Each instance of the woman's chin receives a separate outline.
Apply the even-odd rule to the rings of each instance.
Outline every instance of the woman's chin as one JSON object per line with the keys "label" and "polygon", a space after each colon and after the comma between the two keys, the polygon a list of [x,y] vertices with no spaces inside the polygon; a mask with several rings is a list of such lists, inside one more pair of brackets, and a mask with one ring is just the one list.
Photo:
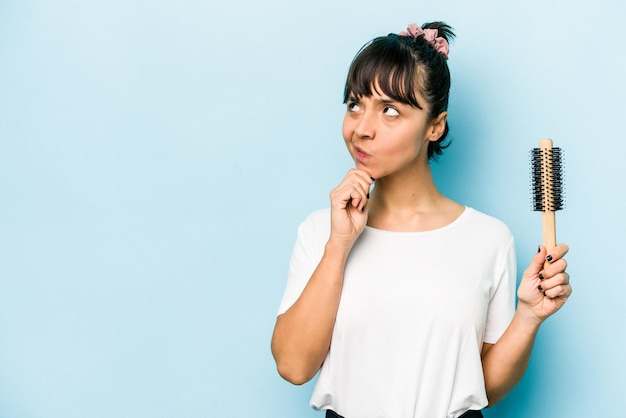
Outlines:
{"label": "woman's chin", "polygon": [[378,178],[376,176],[376,170],[355,160],[355,169],[365,171],[370,177],[374,178]]}

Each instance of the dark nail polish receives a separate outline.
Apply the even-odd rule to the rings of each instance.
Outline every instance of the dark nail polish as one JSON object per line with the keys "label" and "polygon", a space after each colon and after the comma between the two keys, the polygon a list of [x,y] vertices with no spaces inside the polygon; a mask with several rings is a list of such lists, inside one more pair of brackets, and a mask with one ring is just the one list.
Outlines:
{"label": "dark nail polish", "polygon": [[538,246],[538,248],[537,252],[539,253],[541,250],[541,246]]}
{"label": "dark nail polish", "polygon": [[367,194],[367,199],[371,198],[370,197],[369,191]]}
{"label": "dark nail polish", "polygon": [[363,206],[361,210],[363,212],[365,210],[365,206]]}
{"label": "dark nail polish", "polygon": [[551,255],[547,255],[546,258],[547,261],[550,262],[554,259],[553,258]]}
{"label": "dark nail polish", "polygon": [[538,288],[539,291],[543,291],[543,289],[541,285],[539,285]]}
{"label": "dark nail polish", "polygon": [[540,280],[544,280],[544,278],[543,274],[540,273],[538,276],[538,277]]}
{"label": "dark nail polish", "polygon": [[376,180],[374,178],[370,176],[370,178],[373,182],[374,181]]}

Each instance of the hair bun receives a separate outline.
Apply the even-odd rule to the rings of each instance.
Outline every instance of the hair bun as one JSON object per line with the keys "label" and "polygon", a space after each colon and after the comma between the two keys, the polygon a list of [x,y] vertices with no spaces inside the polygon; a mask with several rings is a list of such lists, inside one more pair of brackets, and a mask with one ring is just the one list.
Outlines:
{"label": "hair bun", "polygon": [[439,30],[432,28],[423,29],[419,26],[414,24],[408,24],[407,31],[403,31],[398,34],[400,36],[407,36],[411,37],[415,39],[421,36],[446,59],[448,59],[449,49],[449,45],[447,40],[443,37],[439,36]]}

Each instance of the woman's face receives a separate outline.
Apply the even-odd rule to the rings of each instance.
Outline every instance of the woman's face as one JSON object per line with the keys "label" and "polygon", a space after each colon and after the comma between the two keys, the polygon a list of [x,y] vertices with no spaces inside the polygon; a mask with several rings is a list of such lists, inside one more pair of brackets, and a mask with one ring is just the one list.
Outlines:
{"label": "woman's face", "polygon": [[[347,147],[355,162],[356,168],[364,170],[372,177],[378,179],[391,174],[411,169],[416,164],[427,162],[427,145],[429,141],[438,139],[441,134],[436,135],[435,123],[428,123],[428,107],[426,102],[420,94],[415,95],[422,107],[421,109],[395,101],[380,92],[380,88],[374,88],[372,96],[359,98],[351,95],[348,100],[346,113],[343,124],[343,136]],[[442,122],[445,126],[445,114]]]}

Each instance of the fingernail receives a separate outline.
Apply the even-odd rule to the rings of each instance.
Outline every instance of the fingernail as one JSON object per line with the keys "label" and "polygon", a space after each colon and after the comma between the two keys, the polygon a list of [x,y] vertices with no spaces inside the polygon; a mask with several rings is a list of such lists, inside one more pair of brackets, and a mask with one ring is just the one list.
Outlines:
{"label": "fingernail", "polygon": [[540,273],[538,276],[538,277],[540,280],[544,280],[544,278],[543,274]]}
{"label": "fingernail", "polygon": [[539,285],[538,288],[539,291],[543,291],[543,289],[541,285]]}
{"label": "fingernail", "polygon": [[546,258],[547,261],[550,262],[554,259],[553,258],[551,255],[547,255]]}
{"label": "fingernail", "polygon": [[541,246],[538,246],[537,252],[539,253],[541,250]]}
{"label": "fingernail", "polygon": [[369,191],[367,194],[367,199],[371,198],[370,197]]}
{"label": "fingernail", "polygon": [[370,176],[370,178],[373,182],[374,181],[376,180],[374,178]]}
{"label": "fingernail", "polygon": [[363,212],[365,210],[365,206],[363,206],[361,210]]}

